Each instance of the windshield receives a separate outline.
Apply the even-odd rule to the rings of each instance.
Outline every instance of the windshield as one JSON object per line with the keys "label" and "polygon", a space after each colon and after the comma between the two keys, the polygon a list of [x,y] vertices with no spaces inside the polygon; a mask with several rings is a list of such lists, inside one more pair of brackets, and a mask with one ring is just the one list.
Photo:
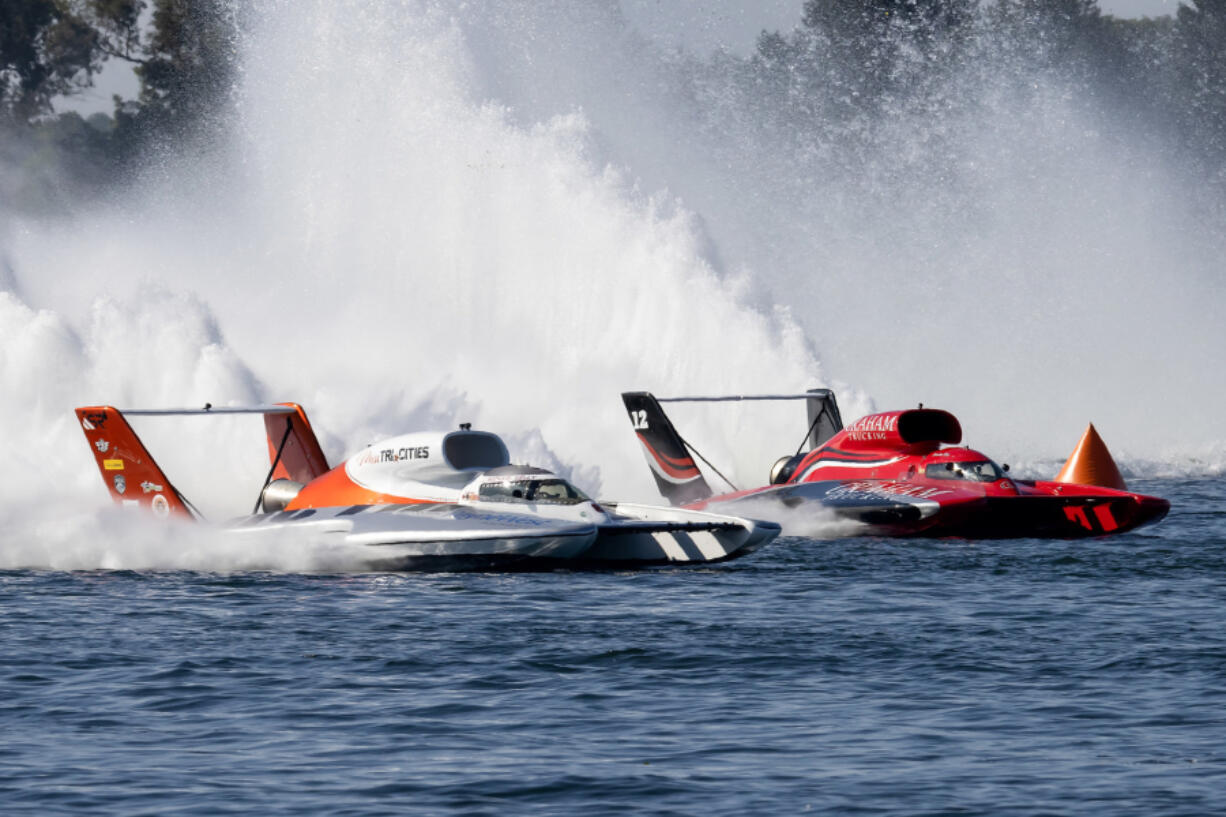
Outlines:
{"label": "windshield", "polygon": [[1003,472],[995,463],[989,460],[980,461],[956,462],[930,464],[925,467],[925,476],[932,479],[962,480],[982,482],[993,482],[1003,477]]}
{"label": "windshield", "polygon": [[566,481],[558,478],[545,479],[518,479],[484,483],[479,486],[478,495],[480,499],[489,501],[528,502],[546,502],[560,504],[575,504],[588,500],[587,496]]}

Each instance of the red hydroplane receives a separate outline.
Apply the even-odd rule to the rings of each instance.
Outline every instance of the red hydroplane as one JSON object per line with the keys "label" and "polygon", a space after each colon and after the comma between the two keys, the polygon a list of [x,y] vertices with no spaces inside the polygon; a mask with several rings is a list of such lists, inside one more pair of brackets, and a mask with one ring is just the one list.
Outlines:
{"label": "red hydroplane", "polygon": [[[621,395],[661,494],[674,505],[711,510],[739,505],[761,518],[793,518],[796,510],[812,508],[866,524],[870,534],[893,536],[949,536],[971,538],[1077,538],[1121,533],[1164,518],[1171,504],[1165,499],[1129,492],[1105,445],[1091,424],[1059,475],[1052,481],[1017,480],[985,454],[963,445],[961,423],[948,411],[925,408],[869,414],[844,427],[832,391],[817,388],[803,395],[766,395],[733,397],[657,398],[646,392],[628,392]],[[808,401],[810,426],[806,439],[809,450],[780,458],[772,469],[769,485],[715,496],[684,442],[661,407],[660,402],[703,402],[800,399]]]}

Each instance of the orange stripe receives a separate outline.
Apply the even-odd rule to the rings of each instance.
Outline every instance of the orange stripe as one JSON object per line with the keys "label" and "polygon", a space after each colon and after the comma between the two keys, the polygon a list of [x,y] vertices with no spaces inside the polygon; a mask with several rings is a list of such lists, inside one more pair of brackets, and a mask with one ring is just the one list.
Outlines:
{"label": "orange stripe", "polygon": [[358,505],[399,504],[439,504],[437,500],[426,500],[378,493],[358,485],[350,480],[344,472],[344,464],[329,471],[306,485],[292,501],[285,506],[287,511],[309,508],[340,507]]}

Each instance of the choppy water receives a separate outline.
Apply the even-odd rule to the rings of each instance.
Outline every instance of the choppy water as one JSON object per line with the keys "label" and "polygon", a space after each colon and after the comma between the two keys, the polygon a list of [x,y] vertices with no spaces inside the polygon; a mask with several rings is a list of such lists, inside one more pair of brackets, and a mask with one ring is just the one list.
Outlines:
{"label": "choppy water", "polygon": [[[0,212],[0,423],[14,431],[0,485],[0,814],[790,814],[1208,814],[1224,800],[1226,481],[1225,452],[1213,408],[1222,405],[1221,235],[1195,227],[1195,200],[1148,145],[1112,128],[1037,64],[986,59],[951,75],[952,111],[904,103],[842,159],[827,123],[777,116],[725,59],[702,64],[660,50],[626,21],[631,3],[525,0],[485,4],[449,0],[261,2],[241,15],[239,114],[229,141],[214,153],[158,162],[113,201],[49,223]],[[956,411],[975,445],[1017,465],[1062,461],[1092,419],[1129,472],[1172,477],[1136,486],[1174,499],[1175,511],[1158,527],[1102,542],[967,542],[786,539],[745,560],[701,571],[363,576],[289,572],[321,565],[319,554],[239,553],[193,535],[165,559],[160,541],[91,515],[102,490],[70,407],[101,403],[149,407],[301,400],[334,458],[390,433],[470,422],[506,434],[516,460],[554,467],[593,492],[634,501],[655,496],[616,392],[644,388],[664,395],[775,393],[836,385],[844,418],[921,401]],[[264,431],[154,424],[138,430],[175,481],[205,508],[247,508],[266,471]],[[686,414],[676,411],[687,435],[744,486],[764,478],[763,452],[789,451],[804,431],[803,414]],[[752,17],[752,4],[727,2],[705,8]],[[690,12],[655,2],[661,26]]]}
{"label": "choppy water", "polygon": [[1226,783],[1226,479],[1150,481],[1133,486],[1173,498],[1172,516],[1156,527],[1112,539],[1077,542],[1027,540],[991,542],[785,539],[749,558],[713,569],[544,574],[336,575],[11,571],[0,573],[0,799],[5,814],[694,814],[1207,814],[1219,810]]}

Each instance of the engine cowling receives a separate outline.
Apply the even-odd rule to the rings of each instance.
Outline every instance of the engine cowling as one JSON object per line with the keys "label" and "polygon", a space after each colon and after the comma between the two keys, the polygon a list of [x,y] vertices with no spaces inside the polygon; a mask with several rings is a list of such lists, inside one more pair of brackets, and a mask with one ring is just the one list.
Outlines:
{"label": "engine cowling", "polygon": [[769,483],[773,485],[778,484],[783,484],[789,481],[794,474],[798,466],[804,459],[804,455],[785,455],[777,460],[771,468],[769,478]]}
{"label": "engine cowling", "polygon": [[344,466],[347,477],[359,486],[380,494],[428,499],[449,499],[472,480],[473,473],[509,464],[509,456],[506,446],[498,436],[488,432],[461,430],[448,432],[421,432],[402,435],[373,444],[348,459]]}
{"label": "engine cowling", "polygon": [[270,513],[283,510],[297,496],[304,486],[302,483],[282,478],[273,480],[264,488],[261,494],[261,507],[265,513]]}
{"label": "engine cowling", "polygon": [[939,409],[911,409],[902,411],[888,412],[867,415],[850,424],[842,433],[839,447],[848,450],[884,450],[899,451],[910,454],[919,454],[934,450],[942,444],[956,444],[962,441],[962,432],[959,421],[950,413]]}

